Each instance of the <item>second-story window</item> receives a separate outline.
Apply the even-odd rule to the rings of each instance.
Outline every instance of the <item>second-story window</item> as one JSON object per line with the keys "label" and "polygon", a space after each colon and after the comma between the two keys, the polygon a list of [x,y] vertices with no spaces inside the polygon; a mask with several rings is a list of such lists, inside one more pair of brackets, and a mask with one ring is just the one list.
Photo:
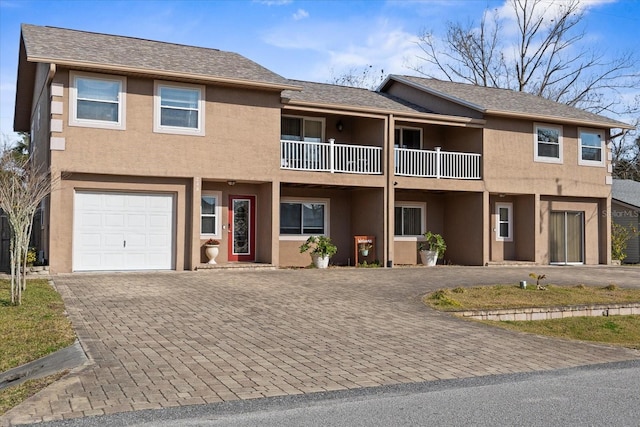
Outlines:
{"label": "second-story window", "polygon": [[580,150],[578,160],[579,165],[599,166],[604,166],[604,139],[602,138],[603,132],[595,130],[579,128],[579,144]]}
{"label": "second-story window", "polygon": [[89,73],[70,72],[70,107],[69,124],[73,126],[98,127],[117,129],[125,129],[125,91],[126,79],[121,77]]}
{"label": "second-story window", "polygon": [[539,162],[562,163],[563,159],[562,127],[542,124],[534,124],[534,160]]}
{"label": "second-story window", "polygon": [[281,119],[281,140],[298,141],[319,142],[323,142],[323,135],[324,123],[323,119],[317,118],[284,116]]}
{"label": "second-story window", "polygon": [[394,133],[395,142],[394,143],[398,148],[418,149],[422,149],[422,129],[418,128],[400,127],[396,127]]}
{"label": "second-story window", "polygon": [[172,84],[156,82],[155,87],[155,92],[154,131],[159,132],[198,135],[204,135],[204,102],[203,98],[204,90],[203,86],[180,84]]}

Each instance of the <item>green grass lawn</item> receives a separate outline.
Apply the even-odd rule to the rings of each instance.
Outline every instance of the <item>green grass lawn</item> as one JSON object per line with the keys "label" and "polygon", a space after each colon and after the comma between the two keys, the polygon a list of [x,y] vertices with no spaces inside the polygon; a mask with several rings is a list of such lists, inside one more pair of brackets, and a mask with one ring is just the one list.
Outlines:
{"label": "green grass lawn", "polygon": [[[10,301],[10,281],[0,279],[0,338],[0,373],[29,362],[73,344],[75,337],[73,329],[65,314],[63,301],[60,296],[49,284],[47,280],[41,279],[29,280],[22,298],[23,302],[21,306],[11,306]],[[0,391],[0,415],[61,377],[65,373],[58,373],[48,377],[29,381]]]}
{"label": "green grass lawn", "polygon": [[[625,289],[610,285],[605,287],[569,286],[558,286],[548,285],[546,290],[537,290],[535,285],[522,289],[517,285],[495,285],[466,288],[442,289],[425,296],[423,300],[428,305],[436,309],[445,311],[481,310],[516,308],[583,305],[634,302],[640,302],[640,289]],[[611,316],[609,317],[578,317],[559,319],[528,321],[481,321],[486,324],[529,333],[617,345],[640,350],[640,316]]]}
{"label": "green grass lawn", "polygon": [[6,280],[0,280],[0,334],[3,338],[0,342],[0,372],[16,367],[73,344],[75,337],[73,329],[64,312],[64,304],[60,296],[49,284],[46,279],[36,279],[27,281],[27,288],[23,295],[23,302],[21,306],[10,306],[10,282]]}

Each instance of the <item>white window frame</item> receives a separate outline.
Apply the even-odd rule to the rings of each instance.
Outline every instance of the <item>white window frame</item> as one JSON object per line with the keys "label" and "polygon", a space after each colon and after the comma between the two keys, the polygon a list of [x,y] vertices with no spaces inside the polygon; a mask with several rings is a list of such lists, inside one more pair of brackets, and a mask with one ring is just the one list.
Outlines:
{"label": "white window frame", "polygon": [[[555,125],[543,123],[534,123],[534,127],[533,138],[534,161],[539,162],[562,164],[563,162],[563,127],[559,125]],[[558,140],[558,156],[556,159],[555,157],[541,156],[538,153],[538,128],[543,128],[557,130],[559,135]]]}
{"label": "white window frame", "polygon": [[[202,239],[215,238],[221,239],[221,235],[222,209],[221,203],[222,199],[222,192],[218,191],[201,191],[201,197],[214,197],[216,200],[216,205],[214,214],[202,214],[202,200],[200,203],[200,221],[199,228],[200,234]],[[202,233],[202,218],[205,216],[214,216],[216,219],[215,224],[215,228],[214,233]]]}
{"label": "white window frame", "polygon": [[[513,242],[514,237],[513,234],[513,203],[500,202],[495,204],[495,237],[496,241],[509,242]],[[500,225],[505,222],[500,220],[500,209],[507,209],[508,217],[506,222],[508,226],[508,236],[500,236],[500,229],[501,231]]]}
{"label": "white window frame", "polygon": [[395,208],[421,208],[421,233],[418,235],[395,235],[395,216],[394,219],[394,241],[423,241],[424,237],[423,235],[426,231],[426,202],[404,201],[397,201],[394,205],[394,214],[395,212]]}
{"label": "white window frame", "polygon": [[[401,141],[396,141],[394,140],[394,146],[396,146],[396,148],[406,148],[402,142],[403,137],[402,132],[402,130],[406,129],[411,130],[415,130],[419,131],[420,135],[420,149],[423,149],[424,146],[423,129],[419,127],[403,126],[395,126],[394,130],[399,130],[400,132],[400,137]],[[395,131],[394,133],[394,138],[395,140]]]}
{"label": "white window frame", "polygon": [[[329,227],[330,221],[330,199],[322,198],[296,198],[282,197],[278,206],[282,203],[296,203],[305,204],[303,203],[322,204],[325,206],[324,225],[323,223],[324,233],[321,235],[330,236],[330,231]],[[312,235],[308,234],[295,235],[291,234],[279,234],[279,240],[288,241],[305,241]],[[278,224],[278,230],[280,230],[280,224]]]}
{"label": "white window frame", "polygon": [[[603,167],[605,166],[606,146],[606,138],[604,137],[605,133],[602,129],[586,128],[578,128],[578,164],[584,166],[590,166]],[[582,156],[582,134],[584,133],[599,134],[601,137],[601,142],[600,146],[601,154],[601,161],[584,160]],[[591,146],[586,146],[589,148],[596,148]]]}
{"label": "white window frame", "polygon": [[[126,130],[126,101],[127,77],[123,76],[71,71],[69,74],[69,126],[73,126],[97,128],[120,130]],[[78,100],[77,83],[78,78],[101,80],[113,82],[118,82],[120,86],[118,96],[118,121],[113,122],[101,120],[82,119],[77,117],[77,104]]]}
{"label": "white window frame", "polygon": [[[154,108],[153,131],[156,133],[163,133],[198,136],[205,136],[205,97],[206,89],[204,85],[198,85],[183,83],[160,81],[156,80],[154,83]],[[193,128],[174,126],[165,126],[161,125],[161,101],[160,88],[166,88],[196,90],[199,92],[198,107],[198,128]]]}
{"label": "white window frame", "polygon": [[[313,121],[321,123],[321,142],[325,141],[326,119],[323,117],[305,116],[287,115],[283,115],[282,118],[302,119],[302,129],[301,127],[302,134],[301,136],[302,140],[300,141],[305,141],[304,137],[305,131],[305,121]],[[282,130],[281,128],[280,133],[281,141],[283,136],[282,134]]]}

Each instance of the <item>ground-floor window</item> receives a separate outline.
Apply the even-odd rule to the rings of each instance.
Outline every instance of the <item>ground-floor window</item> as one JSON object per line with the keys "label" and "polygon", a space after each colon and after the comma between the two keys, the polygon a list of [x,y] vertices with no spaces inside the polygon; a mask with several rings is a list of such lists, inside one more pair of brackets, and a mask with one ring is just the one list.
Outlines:
{"label": "ground-floor window", "polygon": [[505,241],[509,242],[513,241],[513,207],[512,203],[496,203],[495,223],[496,233],[496,241]]}
{"label": "ground-floor window", "polygon": [[395,220],[394,227],[394,234],[397,236],[420,236],[425,232],[426,216],[426,204],[417,202],[396,202],[394,216]]}
{"label": "ground-floor window", "polygon": [[280,235],[328,235],[328,201],[324,200],[309,200],[292,199],[280,201]]}
{"label": "ground-floor window", "polygon": [[201,235],[208,237],[220,235],[220,216],[221,208],[220,206],[221,192],[203,192],[201,196]]}

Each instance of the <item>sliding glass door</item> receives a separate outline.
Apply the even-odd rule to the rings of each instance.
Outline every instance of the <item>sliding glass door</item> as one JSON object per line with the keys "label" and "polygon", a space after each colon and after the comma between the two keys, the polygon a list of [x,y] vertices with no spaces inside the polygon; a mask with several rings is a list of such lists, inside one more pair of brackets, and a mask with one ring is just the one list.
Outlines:
{"label": "sliding glass door", "polygon": [[557,212],[551,212],[550,221],[550,262],[553,264],[582,264],[584,261],[584,212],[562,211]]}

